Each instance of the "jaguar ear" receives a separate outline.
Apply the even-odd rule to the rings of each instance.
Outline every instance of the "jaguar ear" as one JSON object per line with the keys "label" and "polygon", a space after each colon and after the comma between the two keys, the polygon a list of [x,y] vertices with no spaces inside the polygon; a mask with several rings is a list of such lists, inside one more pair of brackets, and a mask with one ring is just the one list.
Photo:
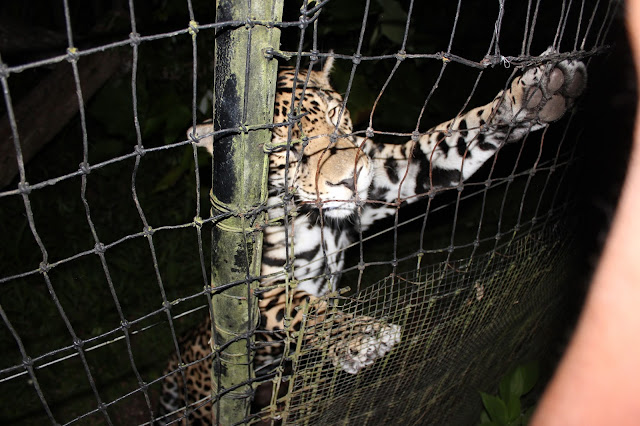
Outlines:
{"label": "jaguar ear", "polygon": [[333,50],[329,51],[330,56],[327,57],[324,65],[322,69],[322,77],[324,81],[327,85],[330,85],[329,78],[333,67],[334,61]]}
{"label": "jaguar ear", "polygon": [[193,138],[200,140],[195,144],[200,147],[204,147],[212,156],[213,152],[213,135],[214,129],[212,123],[197,125],[194,133],[194,128],[192,127],[188,129],[187,134],[187,140],[193,140]]}

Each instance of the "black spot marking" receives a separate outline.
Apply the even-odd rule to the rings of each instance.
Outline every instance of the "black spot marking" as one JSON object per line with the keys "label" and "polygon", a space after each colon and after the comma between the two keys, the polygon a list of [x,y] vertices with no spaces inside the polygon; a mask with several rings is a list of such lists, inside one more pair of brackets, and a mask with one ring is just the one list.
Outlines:
{"label": "black spot marking", "polygon": [[492,143],[488,142],[485,141],[485,135],[483,134],[479,134],[476,139],[477,142],[476,142],[479,149],[484,151],[495,150],[496,148]]}
{"label": "black spot marking", "polygon": [[451,169],[446,169],[434,167],[432,173],[433,185],[436,187],[447,187],[457,185],[461,178],[461,174],[459,170]]}
{"label": "black spot marking", "polygon": [[466,121],[465,119],[461,119],[459,123],[460,135],[464,137],[466,137],[468,133],[466,129],[468,128],[467,125]]}
{"label": "black spot marking", "polygon": [[462,157],[464,157],[466,152],[466,157],[471,157],[471,152],[467,150],[466,140],[462,137],[459,137],[457,141],[457,146],[456,144],[458,154]]}
{"label": "black spot marking", "polygon": [[275,319],[279,322],[280,322],[283,320],[284,316],[284,308],[280,308],[282,309],[278,309],[277,313],[276,311]]}
{"label": "black spot marking", "polygon": [[446,158],[447,156],[450,148],[445,139],[439,139],[438,138],[439,142],[437,142],[436,148],[442,151]]}
{"label": "black spot marking", "polygon": [[386,161],[385,159],[384,167],[385,165],[385,170],[390,181],[390,182],[395,183],[394,184],[399,182],[399,178],[397,168],[397,161],[393,158],[389,157]]}
{"label": "black spot marking", "polygon": [[[266,305],[265,310],[266,311],[267,311],[273,308],[278,305],[278,300],[275,296],[268,301],[267,307]],[[281,262],[280,264],[282,264]]]}
{"label": "black spot marking", "polygon": [[[389,191],[389,190],[384,188],[378,187],[375,188],[371,190],[368,198],[371,200],[384,200],[386,195]],[[381,203],[368,203],[367,206],[374,209],[377,209],[385,205]]]}
{"label": "black spot marking", "polygon": [[320,248],[319,245],[314,248],[310,250],[304,252],[298,253],[296,253],[296,258],[298,259],[302,259],[306,261],[310,261],[314,259],[317,255]]}
{"label": "black spot marking", "polygon": [[[419,169],[416,178],[416,194],[424,193],[428,191],[431,187],[429,174],[430,170],[430,163],[427,157],[424,153],[420,151],[421,152],[414,152],[412,162],[418,165]],[[447,145],[444,141],[439,144],[442,145]]]}
{"label": "black spot marking", "polygon": [[284,263],[283,259],[278,259],[272,258],[268,256],[263,256],[262,259],[262,264],[263,264],[270,266],[274,266],[281,267],[285,264]]}

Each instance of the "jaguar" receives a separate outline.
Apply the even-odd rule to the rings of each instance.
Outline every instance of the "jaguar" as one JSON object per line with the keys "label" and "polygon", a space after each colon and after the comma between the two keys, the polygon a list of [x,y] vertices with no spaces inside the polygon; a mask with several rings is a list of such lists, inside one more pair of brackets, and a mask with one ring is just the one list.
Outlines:
{"label": "jaguar", "polygon": [[[256,344],[255,368],[268,364],[282,354],[285,333],[299,330],[304,318],[302,309],[286,311],[288,297],[294,307],[307,303],[313,304],[315,322],[326,320],[329,314],[324,296],[336,289],[344,263],[344,250],[377,221],[395,214],[399,206],[410,204],[436,191],[458,187],[471,176],[506,143],[521,140],[530,132],[542,129],[563,116],[573,105],[586,86],[587,73],[583,63],[575,60],[552,61],[549,57],[539,65],[526,68],[489,102],[412,137],[405,143],[383,143],[369,131],[364,137],[354,133],[352,122],[341,95],[332,88],[329,80],[334,58],[329,57],[321,71],[297,71],[292,68],[280,69],[277,80],[271,145],[269,150],[268,225],[264,230],[264,241],[259,299],[261,333],[256,336],[264,344]],[[357,374],[391,351],[403,336],[401,327],[381,319],[336,313],[331,315],[338,316],[327,353],[331,364],[349,374]],[[211,391],[211,331],[208,319],[189,334],[182,343],[182,360],[174,354],[167,367],[160,410],[165,413],[184,413],[185,403],[206,400]],[[211,153],[213,149],[213,125],[204,123],[186,132]],[[189,413],[189,422],[211,423],[211,404],[204,404]],[[297,283],[294,289],[285,287],[284,264],[289,264],[289,280]],[[188,393],[185,399],[183,376],[178,372],[180,364],[184,368]],[[314,344],[314,337],[303,338],[304,344]],[[557,53],[549,47],[542,57]]]}

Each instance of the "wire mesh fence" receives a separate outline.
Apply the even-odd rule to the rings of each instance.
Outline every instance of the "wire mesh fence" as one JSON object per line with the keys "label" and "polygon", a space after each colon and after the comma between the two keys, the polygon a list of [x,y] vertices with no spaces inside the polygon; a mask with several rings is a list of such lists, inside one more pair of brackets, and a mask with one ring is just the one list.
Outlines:
{"label": "wire mesh fence", "polygon": [[[65,0],[38,13],[3,4],[0,11],[39,37],[26,47],[8,37],[0,46],[4,112],[0,129],[0,228],[4,241],[0,266],[1,364],[2,424],[116,424],[216,422],[239,400],[242,411],[233,424],[466,424],[477,421],[482,404],[477,391],[494,389],[500,375],[522,359],[541,359],[563,315],[574,264],[576,226],[569,221],[584,131],[575,86],[576,62],[588,63],[604,51],[619,8],[619,1],[506,2],[496,1],[421,2],[388,0],[286,2],[280,16],[278,1],[263,20],[249,2],[199,1],[145,3],[97,2],[92,5]],[[269,174],[259,202],[234,210],[217,190],[247,190],[220,166],[239,145],[221,143],[227,138],[244,137],[256,147],[255,134],[273,132],[258,146]],[[259,99],[249,89],[256,79],[241,71],[233,85],[211,86],[240,51],[216,55],[214,45],[236,32],[250,40],[263,30],[279,33],[280,41],[254,52],[245,46],[246,60],[268,64],[263,78],[278,88],[273,106],[273,87]],[[236,279],[219,273],[223,232],[236,232],[242,253],[229,243]],[[224,297],[239,304],[249,319],[226,318],[218,304]],[[275,120],[246,118],[248,107],[264,104],[275,109]],[[247,375],[234,385],[221,381],[233,364]],[[0,22],[16,39],[20,30]],[[240,103],[231,109],[231,87]],[[227,353],[234,343],[246,353]],[[253,255],[262,266],[248,268]],[[241,177],[262,172],[246,168]],[[245,287],[231,298],[224,292]]]}

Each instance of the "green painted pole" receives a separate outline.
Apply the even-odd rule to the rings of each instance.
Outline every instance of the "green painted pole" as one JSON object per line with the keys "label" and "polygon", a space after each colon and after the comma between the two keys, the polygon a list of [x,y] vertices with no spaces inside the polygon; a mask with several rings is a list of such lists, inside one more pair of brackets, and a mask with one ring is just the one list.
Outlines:
{"label": "green painted pole", "polygon": [[225,27],[217,30],[215,46],[214,103],[214,130],[242,129],[236,133],[215,138],[213,146],[213,169],[211,199],[213,217],[226,215],[215,223],[212,233],[212,287],[221,289],[214,292],[212,298],[213,319],[212,324],[214,357],[212,375],[212,395],[216,403],[213,410],[213,424],[227,426],[242,422],[248,416],[253,386],[249,382],[254,375],[251,350],[253,339],[252,333],[259,321],[259,309],[253,291],[259,284],[255,277],[260,275],[262,239],[260,225],[264,223],[264,214],[255,211],[267,200],[268,159],[263,148],[271,139],[271,130],[248,130],[253,126],[272,123],[277,69],[277,60],[267,58],[266,50],[279,48],[280,30],[265,23],[282,21],[283,0],[217,0],[216,22],[243,21],[247,24],[231,28]]}

